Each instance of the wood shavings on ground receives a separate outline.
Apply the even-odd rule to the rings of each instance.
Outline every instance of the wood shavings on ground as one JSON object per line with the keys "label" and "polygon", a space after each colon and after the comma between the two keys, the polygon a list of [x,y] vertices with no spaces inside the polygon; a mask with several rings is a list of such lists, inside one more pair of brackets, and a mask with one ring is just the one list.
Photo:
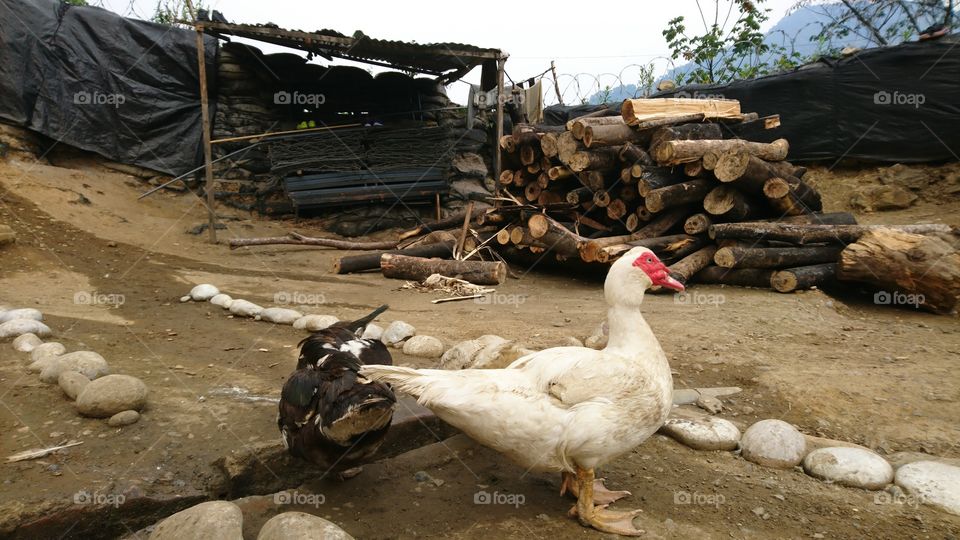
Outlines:
{"label": "wood shavings on ground", "polygon": [[486,288],[482,286],[476,285],[460,279],[445,276],[438,274],[432,274],[421,282],[406,281],[400,288],[400,290],[416,290],[420,292],[434,292],[448,295],[447,297],[433,300],[433,303],[437,303],[483,297],[482,296],[495,291],[495,289]]}

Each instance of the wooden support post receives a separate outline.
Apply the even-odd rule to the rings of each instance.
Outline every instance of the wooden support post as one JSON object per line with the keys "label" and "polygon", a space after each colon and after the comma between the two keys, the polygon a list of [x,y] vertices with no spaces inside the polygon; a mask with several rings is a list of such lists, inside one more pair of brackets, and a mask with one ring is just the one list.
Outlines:
{"label": "wooden support post", "polygon": [[196,36],[198,57],[201,104],[204,156],[206,203],[208,214],[208,222],[209,238],[211,243],[217,243],[215,204],[215,194],[213,182],[211,136],[207,80],[205,57],[204,34],[202,25],[196,25]]}
{"label": "wooden support post", "polygon": [[[505,55],[501,55],[497,60],[497,94],[496,117],[496,141],[500,141],[503,136],[503,124],[504,104],[502,95],[504,90],[504,70],[506,59]],[[502,168],[501,157],[501,153],[499,148],[494,148],[494,177],[497,181],[495,206],[499,207],[501,202],[499,199],[502,187],[500,181],[500,176]]]}
{"label": "wooden support post", "polygon": [[555,65],[555,61],[551,60],[550,68],[554,82],[555,91],[558,99],[558,104],[562,106],[564,105],[559,87]]}

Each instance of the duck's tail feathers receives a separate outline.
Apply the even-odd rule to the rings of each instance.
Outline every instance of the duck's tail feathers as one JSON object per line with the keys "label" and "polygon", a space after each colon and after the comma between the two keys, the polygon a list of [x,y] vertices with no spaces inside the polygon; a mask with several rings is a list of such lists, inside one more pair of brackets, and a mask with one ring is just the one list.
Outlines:
{"label": "duck's tail feathers", "polygon": [[367,365],[360,368],[360,372],[361,376],[377,381],[389,384],[395,389],[418,398],[428,385],[424,374],[415,369],[411,368],[396,366],[376,365]]}
{"label": "duck's tail feathers", "polygon": [[374,320],[378,316],[387,310],[389,306],[385,304],[377,308],[365,317],[358,319],[349,324],[348,327],[351,331],[362,333],[366,326]]}

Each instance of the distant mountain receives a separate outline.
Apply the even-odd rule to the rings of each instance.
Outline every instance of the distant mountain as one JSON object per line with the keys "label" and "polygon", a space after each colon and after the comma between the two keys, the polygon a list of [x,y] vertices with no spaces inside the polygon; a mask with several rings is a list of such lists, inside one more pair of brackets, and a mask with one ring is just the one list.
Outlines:
{"label": "distant mountain", "polygon": [[[836,51],[846,47],[863,48],[871,46],[868,40],[852,33],[842,39],[829,43],[821,43],[818,39],[824,27],[834,18],[841,16],[846,8],[840,3],[834,4],[819,4],[800,8],[788,14],[774,25],[766,35],[765,41],[772,45],[783,46],[789,51],[797,51],[805,58],[820,52]],[[588,98],[588,103],[597,104],[607,101],[611,103],[638,96],[638,89],[636,85],[630,84],[595,93]],[[696,66],[688,63],[667,71],[660,79],[676,80],[679,75],[693,70]],[[893,26],[903,21],[903,13],[898,13],[899,17],[893,17],[886,23],[885,28]],[[931,25],[933,21],[917,21],[921,28]],[[773,55],[769,55],[762,62],[769,63],[774,60]]]}

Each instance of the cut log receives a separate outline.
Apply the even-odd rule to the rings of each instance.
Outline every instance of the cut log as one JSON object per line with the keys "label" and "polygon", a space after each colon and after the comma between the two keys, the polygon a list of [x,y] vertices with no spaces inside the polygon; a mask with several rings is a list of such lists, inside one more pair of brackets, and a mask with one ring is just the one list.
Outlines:
{"label": "cut log", "polygon": [[605,263],[610,262],[618,258],[628,251],[636,247],[645,247],[649,249],[662,259],[670,257],[675,253],[689,246],[697,247],[702,244],[702,239],[682,234],[635,240],[626,243],[603,247],[598,253],[596,262]]}
{"label": "cut log", "polygon": [[641,222],[639,218],[635,212],[627,215],[627,217],[624,223],[627,230],[632,233],[638,229]]}
{"label": "cut log", "polygon": [[584,186],[585,187],[576,188],[566,193],[566,201],[572,204],[579,204],[587,200],[592,200],[593,196],[593,191],[591,188]]}
{"label": "cut log", "polygon": [[704,168],[711,171],[715,169],[716,165],[719,160],[719,154],[713,151],[705,152],[701,159],[701,162]]}
{"label": "cut log", "polygon": [[641,196],[646,197],[654,190],[675,185],[688,180],[682,176],[672,173],[669,168],[657,167],[645,167],[637,181],[637,185],[638,191]]}
{"label": "cut log", "polygon": [[730,238],[734,239],[780,241],[789,242],[794,244],[835,243],[849,244],[856,242],[862,236],[874,230],[887,228],[911,234],[956,234],[956,228],[943,224],[889,225],[840,225],[802,224],[775,222],[756,222],[750,222],[715,224],[710,227],[709,234],[711,238],[720,239]]}
{"label": "cut log", "polygon": [[525,145],[520,146],[520,160],[523,165],[529,166],[535,163],[539,160],[539,148],[531,145]]}
{"label": "cut log", "polygon": [[500,177],[500,186],[507,186],[512,185],[515,171],[506,169],[501,172]]}
{"label": "cut log", "polygon": [[838,266],[836,262],[798,267],[778,271],[773,274],[770,282],[771,288],[782,293],[786,293],[822,286],[835,280]]}
{"label": "cut log", "polygon": [[249,246],[282,244],[315,246],[332,248],[344,250],[385,250],[396,249],[398,241],[360,242],[323,238],[308,237],[292,231],[288,236],[282,237],[240,238],[230,239],[229,243],[230,249]]}
{"label": "cut log", "polygon": [[706,119],[721,118],[740,118],[741,114],[739,101],[734,100],[673,98],[649,98],[645,99],[628,99],[623,102],[621,109],[621,115],[627,124],[636,124],[640,122],[657,118],[686,114],[703,113]]}
{"label": "cut log", "polygon": [[609,193],[605,190],[601,190],[594,191],[593,198],[594,205],[602,208],[606,208],[611,202],[611,197]]}
{"label": "cut log", "polygon": [[621,116],[607,116],[603,117],[582,118],[574,120],[570,130],[575,138],[582,141],[590,127],[613,126],[626,126],[625,122]]}
{"label": "cut log", "polygon": [[381,257],[384,253],[423,257],[451,258],[455,244],[454,240],[415,246],[401,250],[381,251],[357,255],[345,256],[335,260],[333,270],[334,274],[346,274],[374,269],[379,270]]}
{"label": "cut log", "polygon": [[645,130],[653,132],[658,128],[679,125],[685,125],[689,123],[698,123],[703,121],[706,116],[702,113],[692,113],[690,114],[682,114],[678,115],[672,114],[645,120],[635,125],[635,129],[640,130]]}
{"label": "cut log", "polygon": [[626,164],[633,165],[654,165],[653,161],[645,150],[633,144],[628,142],[621,147],[619,155],[620,161]]}
{"label": "cut log", "polygon": [[954,246],[942,238],[926,236],[884,228],[876,228],[866,233],[856,242],[851,244],[842,252],[838,275],[841,280],[865,282],[880,287],[881,291],[873,297],[876,304],[902,304],[939,313],[955,313],[960,305],[960,254]]}
{"label": "cut log", "polygon": [[584,129],[582,140],[585,146],[589,148],[604,146],[618,146],[628,143],[645,144],[649,139],[651,133],[639,131],[622,123],[616,124],[588,126]]}
{"label": "cut log", "polygon": [[577,152],[568,160],[567,164],[572,171],[577,172],[588,170],[603,170],[615,168],[619,160],[619,147],[604,147],[594,149],[590,151],[585,151]]}
{"label": "cut log", "polygon": [[644,197],[646,208],[653,213],[658,213],[667,208],[674,207],[690,203],[701,201],[714,185],[712,181],[705,179],[700,179],[680,183],[649,191]]}
{"label": "cut log", "polygon": [[547,172],[548,176],[551,181],[555,181],[573,176],[574,173],[569,168],[562,166],[555,166],[548,169]]}
{"label": "cut log", "polygon": [[604,189],[606,182],[604,173],[600,171],[583,171],[577,175],[581,184],[595,191]]}
{"label": "cut log", "polygon": [[726,268],[783,268],[814,265],[825,263],[834,263],[838,261],[842,247],[838,246],[811,246],[807,247],[754,247],[750,248],[738,247],[724,247],[717,251],[714,259],[717,265]]}
{"label": "cut log", "polygon": [[536,182],[538,186],[542,189],[546,189],[549,185],[550,181],[549,177],[546,172],[542,172],[537,176],[537,180]]}
{"label": "cut log", "polygon": [[783,217],[773,221],[798,224],[819,224],[842,225],[856,225],[857,223],[855,216],[847,212],[835,212],[833,213],[817,213]]}
{"label": "cut log", "polygon": [[713,245],[709,245],[698,250],[686,256],[677,262],[669,266],[668,269],[672,277],[684,284],[688,284],[692,277],[712,263],[714,255],[717,250],[717,246]]}
{"label": "cut log", "polygon": [[778,200],[789,201],[789,205],[801,205],[804,211],[800,212],[789,212],[792,215],[812,213],[822,210],[822,201],[819,193],[807,184],[797,179],[788,180],[783,178],[771,178],[764,183],[763,193],[778,209],[786,203],[777,203]]}
{"label": "cut log", "polygon": [[737,221],[742,220],[751,215],[754,211],[744,195],[734,187],[729,185],[722,185],[712,188],[703,199],[703,207],[710,214],[716,216],[723,216],[724,220],[733,221]]}
{"label": "cut log", "polygon": [[421,281],[433,274],[440,274],[444,276],[462,279],[478,285],[498,285],[505,281],[507,268],[505,264],[499,261],[493,262],[472,260],[468,261],[462,261],[431,259],[394,254],[384,254],[381,258],[381,269],[384,276],[388,278]]}
{"label": "cut log", "polygon": [[516,152],[517,148],[516,141],[512,136],[508,135],[503,135],[499,140],[499,147],[508,153],[512,153]]}
{"label": "cut log", "polygon": [[702,159],[706,152],[716,152],[720,154],[739,151],[744,151],[763,159],[770,161],[778,161],[786,158],[789,146],[785,139],[779,139],[771,143],[757,143],[740,140],[676,140],[663,142],[652,149],[652,156],[660,165],[674,165]]}
{"label": "cut log", "polygon": [[776,139],[779,132],[776,128],[780,127],[781,124],[779,115],[769,115],[771,116],[760,117],[754,120],[746,121],[736,124],[725,125],[725,138],[734,138],[762,142],[771,142]]}
{"label": "cut log", "polygon": [[540,141],[542,154],[548,158],[556,157],[558,153],[558,139],[560,135],[559,133],[544,133],[541,137]]}
{"label": "cut log", "polygon": [[524,191],[524,196],[528,202],[533,202],[537,201],[542,191],[542,189],[537,182],[530,182],[525,186]]}
{"label": "cut log", "polygon": [[557,138],[558,148],[558,152],[557,156],[563,164],[567,164],[574,154],[585,149],[581,142],[575,139],[572,133],[568,132],[564,132]]}
{"label": "cut log", "polygon": [[651,149],[664,142],[678,140],[702,140],[709,139],[714,140],[723,138],[720,125],[713,123],[690,123],[680,125],[660,128],[653,132],[649,145]]}
{"label": "cut log", "polygon": [[714,176],[721,182],[731,182],[742,177],[746,171],[752,156],[748,152],[740,151],[735,151],[731,152],[726,152],[720,155],[713,169]]}
{"label": "cut log", "polygon": [[582,241],[579,251],[582,259],[586,262],[593,262],[597,260],[598,253],[605,247],[620,244],[624,244],[639,240],[663,236],[668,231],[682,221],[689,212],[689,207],[677,207],[668,210],[658,215],[646,225],[637,231],[629,235],[622,235],[605,237]]}
{"label": "cut log", "polygon": [[729,269],[716,266],[709,266],[698,272],[694,277],[695,281],[702,283],[731,285],[744,287],[769,288],[771,277],[774,271],[765,269]]}
{"label": "cut log", "polygon": [[539,206],[544,206],[556,204],[564,202],[564,195],[560,192],[552,190],[542,190],[536,202]]}
{"label": "cut log", "polygon": [[698,177],[702,175],[705,169],[703,168],[702,161],[698,160],[693,162],[686,163],[683,168],[684,175],[688,177]]}
{"label": "cut log", "polygon": [[574,123],[588,118],[611,117],[618,117],[619,115],[617,110],[605,106],[604,108],[582,115],[567,121],[566,124],[566,129],[568,132],[573,129]]}
{"label": "cut log", "polygon": [[684,224],[684,231],[688,234],[693,235],[706,233],[711,225],[713,224],[713,218],[703,213],[696,213],[687,218]]}
{"label": "cut log", "polygon": [[627,211],[626,203],[620,198],[617,198],[610,201],[606,208],[607,217],[612,220],[619,221],[626,215]]}

